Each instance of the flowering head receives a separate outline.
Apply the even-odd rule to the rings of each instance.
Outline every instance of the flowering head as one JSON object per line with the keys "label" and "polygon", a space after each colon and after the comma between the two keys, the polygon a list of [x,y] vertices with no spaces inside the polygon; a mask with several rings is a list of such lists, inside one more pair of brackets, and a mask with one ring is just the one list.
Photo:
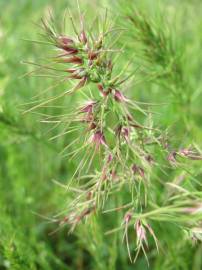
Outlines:
{"label": "flowering head", "polygon": [[188,159],[195,160],[202,160],[202,156],[198,151],[188,148],[182,148],[184,149],[180,149],[178,152],[179,155],[183,157],[187,157]]}
{"label": "flowering head", "polygon": [[151,166],[154,162],[154,158],[149,154],[145,156],[145,159]]}
{"label": "flowering head", "polygon": [[99,91],[102,95],[104,97],[108,96],[111,91],[111,88],[105,88],[100,82],[99,84],[98,82],[97,87]]}
{"label": "flowering head", "polygon": [[115,130],[115,132],[116,136],[120,139],[121,137],[125,139],[124,140],[128,143],[129,142],[130,132],[130,128],[128,127],[126,127],[122,125],[118,125]]}
{"label": "flowering head", "polygon": [[134,175],[138,175],[142,178],[144,178],[145,174],[145,172],[143,168],[135,164],[133,164],[132,169],[132,171]]}
{"label": "flowering head", "polygon": [[113,159],[113,155],[110,153],[107,158],[107,164],[110,164],[111,163]]}
{"label": "flowering head", "polygon": [[95,146],[95,147],[97,151],[100,147],[102,145],[106,147],[106,145],[107,147],[106,142],[103,132],[102,132],[99,130],[95,132],[92,137],[92,142]]}
{"label": "flowering head", "polygon": [[88,54],[88,59],[91,60],[91,61],[96,59],[98,55],[98,52],[93,51],[89,51]]}
{"label": "flowering head", "polygon": [[144,243],[142,242],[146,243],[147,246],[148,244],[147,242],[146,231],[140,220],[137,220],[134,226],[137,238],[137,245]]}
{"label": "flowering head", "polygon": [[126,97],[118,90],[115,89],[114,92],[114,98],[116,101],[121,103],[127,101]]}
{"label": "flowering head", "polygon": [[83,29],[80,34],[79,37],[80,42],[84,44],[85,45],[86,44],[88,40],[87,39],[86,33],[85,33],[84,29]]}
{"label": "flowering head", "polygon": [[132,214],[129,212],[127,212],[124,217],[124,223],[127,224],[129,223],[132,218]]}
{"label": "flowering head", "polygon": [[56,43],[57,47],[65,51],[72,51],[76,50],[77,52],[79,51],[75,48],[75,44],[72,38],[65,36],[60,36],[56,39]]}
{"label": "flowering head", "polygon": [[177,156],[177,152],[175,151],[171,151],[173,152],[170,152],[167,158],[169,162],[172,166],[176,166],[177,162],[176,158]]}
{"label": "flowering head", "polygon": [[82,113],[89,113],[89,114],[93,113],[94,106],[95,106],[97,102],[95,101],[89,100],[91,101],[86,102],[86,104],[82,107],[81,107],[79,111]]}

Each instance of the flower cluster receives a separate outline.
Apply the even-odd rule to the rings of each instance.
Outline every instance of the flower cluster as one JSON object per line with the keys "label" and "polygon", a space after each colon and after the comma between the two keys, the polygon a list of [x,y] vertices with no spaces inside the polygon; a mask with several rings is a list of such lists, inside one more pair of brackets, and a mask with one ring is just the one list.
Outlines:
{"label": "flower cluster", "polygon": [[[129,256],[131,259],[128,235],[128,228],[132,223],[136,236],[137,256],[141,248],[146,256],[145,246],[148,246],[147,233],[152,236],[158,249],[157,240],[153,230],[146,220],[134,217],[134,212],[143,212],[147,207],[147,202],[150,197],[148,190],[152,191],[151,176],[158,178],[152,173],[159,165],[155,158],[156,149],[166,154],[168,147],[161,132],[146,121],[139,123],[136,112],[143,115],[146,120],[150,119],[150,113],[124,94],[126,80],[131,75],[114,74],[114,64],[112,54],[116,51],[107,46],[106,38],[114,29],[105,29],[95,37],[85,30],[83,19],[81,15],[81,31],[75,30],[75,37],[62,34],[58,34],[51,26],[44,22],[43,23],[49,41],[57,50],[58,54],[53,57],[53,64],[62,66],[62,70],[70,82],[78,81],[69,93],[73,94],[77,90],[83,91],[84,87],[86,97],[88,93],[85,86],[94,86],[93,93],[90,89],[90,99],[86,99],[82,105],[75,109],[73,113],[65,117],[57,116],[44,118],[44,122],[51,122],[55,123],[68,122],[66,134],[70,132],[76,132],[76,139],[68,147],[74,149],[67,154],[73,158],[80,152],[80,162],[72,178],[82,179],[79,193],[68,207],[65,215],[59,225],[67,224],[71,225],[70,232],[74,230],[75,226],[88,216],[103,209],[107,203],[109,198],[113,199],[123,188],[127,194],[123,199],[123,205],[116,209],[131,208],[126,214],[122,225],[125,229],[124,234],[128,249]],[[177,156],[200,160],[201,156],[193,150],[184,148],[178,151],[170,152],[167,159],[173,165],[177,165]],[[57,97],[51,98],[50,102],[65,95],[66,91]],[[83,132],[80,131],[82,126],[84,127]],[[98,162],[92,163],[99,158]],[[46,100],[42,105],[47,104]],[[33,106],[34,109],[40,106]]]}

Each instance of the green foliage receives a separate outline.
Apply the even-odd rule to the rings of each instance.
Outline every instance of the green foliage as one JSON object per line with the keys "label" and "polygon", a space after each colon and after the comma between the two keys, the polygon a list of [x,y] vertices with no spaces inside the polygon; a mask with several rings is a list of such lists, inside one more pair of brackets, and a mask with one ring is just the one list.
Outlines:
{"label": "green foliage", "polygon": [[[53,92],[56,94],[71,88],[71,84],[66,82],[58,85],[53,90],[43,93],[49,86],[54,84],[55,78],[42,78],[22,75],[31,71],[32,67],[22,64],[22,61],[35,62],[47,54],[47,46],[23,40],[40,40],[38,34],[41,30],[34,23],[40,24],[40,18],[48,15],[48,9],[53,10],[58,21],[62,21],[65,8],[69,7],[75,18],[79,19],[76,1],[25,1],[7,1],[1,0],[0,5],[1,14],[0,19],[0,146],[0,269],[22,270],[31,269],[101,269],[147,269],[147,263],[142,252],[134,265],[129,262],[127,249],[122,241],[123,232],[119,231],[106,236],[106,231],[119,227],[123,219],[123,214],[118,211],[93,216],[90,220],[84,222],[69,236],[67,226],[53,233],[58,227],[58,223],[54,222],[55,215],[67,209],[67,203],[72,201],[72,195],[64,190],[63,185],[66,185],[77,167],[79,158],[74,161],[61,157],[60,152],[74,139],[73,135],[59,137],[55,140],[48,139],[64,131],[65,124],[50,131],[50,126],[40,122],[42,116],[35,113],[21,114],[25,107],[21,105],[30,102],[35,95],[42,94],[41,98],[50,98]],[[154,110],[154,125],[162,128],[170,137],[170,152],[193,144],[200,152],[202,132],[201,111],[201,32],[201,1],[151,1],[147,0],[135,1],[86,1],[81,2],[81,10],[87,10],[86,20],[92,25],[96,10],[103,17],[105,7],[109,8],[109,17],[116,26],[124,30],[116,44],[118,48],[123,47],[125,53],[117,58],[116,71],[121,72],[126,65],[126,59],[131,60],[130,69],[136,74],[134,80],[127,83],[124,90],[128,96],[140,102],[165,104],[158,106],[147,106],[148,110]],[[150,205],[151,209],[144,214],[149,216],[151,225],[160,242],[158,255],[153,238],[149,236],[150,247],[147,251],[151,269],[180,270],[200,270],[202,266],[201,253],[202,247],[200,241],[193,245],[185,226],[183,231],[179,228],[179,224],[195,220],[192,216],[178,214],[177,210],[169,217],[162,214],[171,195],[176,196],[176,200],[180,205],[182,196],[189,198],[195,196],[201,201],[201,161],[188,160],[178,169],[163,167],[167,174],[156,168],[157,179],[153,182],[152,195],[157,205]],[[45,107],[39,112],[46,114],[63,114],[84,98],[79,94],[75,97],[68,97],[55,103],[58,107]],[[122,205],[124,196],[129,196],[121,191],[110,203],[111,208]],[[131,227],[129,231],[131,248],[135,249],[135,232]],[[162,152],[155,152],[155,157],[163,166],[167,163],[162,158]],[[153,215],[151,211],[158,205],[162,206],[156,210],[159,215]],[[179,187],[187,190],[188,194],[178,192]],[[67,33],[72,32],[71,27],[67,23]],[[201,215],[197,217],[200,223]],[[97,18],[93,25],[97,24]]]}

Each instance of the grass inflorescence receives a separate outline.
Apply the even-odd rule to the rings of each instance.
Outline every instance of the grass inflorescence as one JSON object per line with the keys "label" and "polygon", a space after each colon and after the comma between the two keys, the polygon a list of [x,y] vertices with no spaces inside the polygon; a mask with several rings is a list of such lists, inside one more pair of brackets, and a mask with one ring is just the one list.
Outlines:
{"label": "grass inflorescence", "polygon": [[[167,185],[175,190],[165,195],[164,201],[155,195],[157,187],[164,185],[160,179],[159,171],[165,177],[169,168],[183,172],[184,160],[202,160],[201,150],[191,146],[179,148],[171,151],[172,141],[161,128],[155,126],[153,122],[154,113],[148,108],[152,108],[152,104],[144,104],[126,95],[128,86],[127,82],[133,77],[134,73],[124,69],[117,74],[116,66],[120,62],[116,59],[117,54],[124,53],[121,49],[114,49],[114,43],[111,37],[112,33],[121,31],[113,26],[109,22],[106,10],[104,21],[100,25],[98,32],[88,31],[89,28],[85,26],[84,15],[80,13],[80,29],[78,30],[71,14],[70,19],[75,35],[68,35],[57,30],[53,20],[42,20],[42,25],[48,44],[52,45],[55,53],[50,60],[50,65],[38,65],[41,71],[52,71],[56,74],[60,72],[63,79],[67,80],[73,84],[72,88],[41,102],[25,111],[32,111],[69,95],[77,95],[78,91],[83,93],[84,99],[83,104],[74,106],[67,115],[46,115],[41,122],[61,124],[65,122],[66,128],[63,133],[53,136],[51,140],[75,132],[75,139],[62,151],[66,157],[77,162],[77,167],[65,188],[76,197],[69,202],[63,218],[57,215],[60,226],[67,224],[72,232],[78,224],[90,216],[120,211],[123,213],[123,220],[119,228],[110,230],[106,234],[120,230],[124,231],[123,240],[126,244],[130,260],[135,262],[141,249],[146,257],[149,244],[148,234],[152,238],[158,251],[161,239],[157,238],[151,224],[155,222],[175,222],[183,230],[197,238],[193,231],[200,231],[201,213],[197,210],[201,208],[200,194],[190,192],[185,188],[180,186],[182,180],[167,181]],[[138,13],[134,14],[127,17],[134,27],[135,40],[143,44],[143,50],[140,56],[147,61],[164,69],[163,74],[159,73],[159,77],[165,76],[167,81],[175,88],[179,90],[178,81],[183,88],[181,67],[170,40],[164,33],[155,28],[154,24]],[[133,229],[136,239],[136,256],[132,258],[130,244]],[[116,198],[124,193],[121,205],[116,205]],[[161,158],[156,160],[156,153],[161,153]],[[114,209],[109,209],[110,205],[115,205]]]}

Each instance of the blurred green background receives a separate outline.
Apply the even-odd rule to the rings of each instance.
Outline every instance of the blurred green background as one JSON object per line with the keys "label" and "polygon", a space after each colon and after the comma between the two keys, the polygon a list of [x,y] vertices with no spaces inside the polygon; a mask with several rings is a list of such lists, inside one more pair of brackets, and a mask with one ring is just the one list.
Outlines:
{"label": "blurred green background", "polygon": [[[23,270],[42,269],[46,270],[73,269],[138,269],[147,269],[147,265],[142,255],[134,266],[129,263],[126,249],[123,245],[119,235],[105,236],[106,227],[115,227],[121,221],[117,218],[111,217],[107,220],[103,217],[97,217],[93,225],[80,226],[72,235],[68,235],[67,227],[50,236],[50,233],[58,226],[37,215],[50,216],[64,209],[68,195],[62,188],[54,184],[53,178],[62,183],[66,183],[70,174],[74,171],[76,165],[58,154],[68,142],[72,140],[71,136],[58,138],[55,142],[49,142],[47,132],[49,127],[40,123],[38,114],[21,114],[22,109],[21,104],[29,102],[34,95],[38,94],[53,83],[53,79],[23,76],[26,72],[32,70],[32,67],[22,64],[22,60],[39,61],[47,50],[46,46],[26,41],[24,39],[36,40],[40,39],[38,25],[41,17],[47,16],[49,9],[53,11],[58,21],[62,20],[64,10],[67,6],[76,17],[77,12],[76,1],[24,0],[0,0],[0,269]],[[169,25],[171,31],[170,38],[173,43],[173,55],[166,57],[161,61],[154,57],[154,62],[146,62],[146,68],[153,74],[157,74],[169,69],[169,65],[176,60],[178,73],[177,77],[167,76],[146,81],[143,73],[139,73],[138,79],[142,82],[130,88],[129,94],[138,100],[150,102],[165,102],[169,105],[156,107],[158,114],[154,121],[164,129],[168,128],[172,135],[174,143],[188,144],[194,142],[197,146],[202,147],[202,109],[202,78],[201,74],[202,64],[201,46],[202,42],[202,2],[198,0],[131,1],[127,0],[110,1],[82,0],[81,5],[86,12],[87,20],[91,23],[95,14],[103,14],[106,6],[109,10],[109,16],[115,23],[128,30],[118,42],[118,46],[125,45],[125,53],[118,63],[121,68],[134,54],[134,70],[142,60],[138,58],[139,46],[133,40],[136,35],[132,24],[128,23],[124,15],[129,14],[133,15],[133,7],[154,18],[160,29]],[[151,250],[151,269],[160,270],[175,269],[202,270],[202,247],[200,243],[194,247],[182,239],[178,232],[172,232],[171,236],[164,233],[164,253],[157,255]],[[74,96],[58,102],[65,108],[74,102]],[[43,112],[55,114],[56,108],[46,108]],[[200,180],[202,170],[200,166],[194,167]],[[68,84],[56,87],[56,92],[69,87]],[[60,132],[63,127],[58,127],[52,134]],[[166,25],[159,24],[163,17]]]}

